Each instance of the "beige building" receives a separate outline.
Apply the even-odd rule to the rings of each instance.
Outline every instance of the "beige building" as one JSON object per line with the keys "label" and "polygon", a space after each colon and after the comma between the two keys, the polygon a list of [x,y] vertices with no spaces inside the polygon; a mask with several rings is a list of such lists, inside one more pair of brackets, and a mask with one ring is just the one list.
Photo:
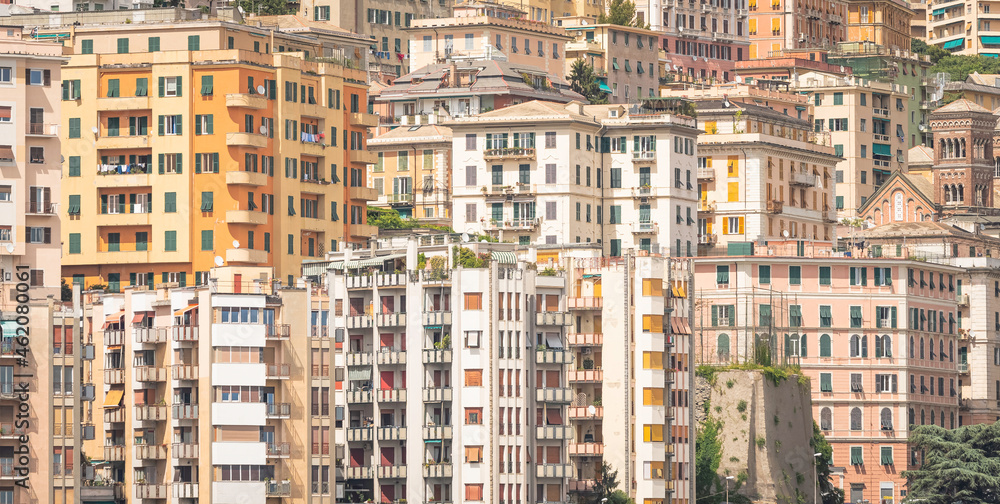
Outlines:
{"label": "beige building", "polygon": [[66,61],[61,47],[48,43],[29,40],[19,26],[0,30],[0,309],[11,309],[15,304],[17,274],[23,270],[29,274],[30,296],[34,299],[44,299],[49,295],[60,296],[60,221],[57,216],[61,194],[60,171],[60,114],[61,110],[60,93],[61,66]]}
{"label": "beige building", "polygon": [[984,0],[975,0],[962,4],[939,2],[926,8],[927,20],[927,44],[935,45],[955,54],[974,55],[978,54],[995,56],[1000,55],[1000,18],[994,18],[998,8],[994,3]]}
{"label": "beige building", "polygon": [[369,141],[369,147],[378,157],[371,170],[369,185],[375,190],[379,199],[369,204],[395,209],[404,218],[414,218],[426,223],[450,226],[452,217],[451,198],[451,188],[452,136],[450,128],[436,124],[404,125],[388,131]]}
{"label": "beige building", "polygon": [[574,62],[581,59],[592,66],[610,103],[632,103],[639,99],[659,96],[659,34],[650,30],[606,24],[594,24],[583,18],[568,18],[561,24],[575,39],[566,45],[566,61],[564,74],[569,76]]}
{"label": "beige building", "polygon": [[926,42],[928,34],[927,28],[928,24],[928,15],[927,10],[929,2],[926,0],[913,0],[909,2],[909,7],[914,13],[910,21],[910,34],[913,39],[919,39]]}
{"label": "beige building", "polygon": [[812,132],[812,123],[759,105],[724,101],[701,101],[697,103],[699,129],[705,132],[698,137],[698,183],[701,197],[698,210],[699,255],[725,255],[727,244],[792,239],[827,242],[836,239],[833,177],[839,157],[823,135]]}

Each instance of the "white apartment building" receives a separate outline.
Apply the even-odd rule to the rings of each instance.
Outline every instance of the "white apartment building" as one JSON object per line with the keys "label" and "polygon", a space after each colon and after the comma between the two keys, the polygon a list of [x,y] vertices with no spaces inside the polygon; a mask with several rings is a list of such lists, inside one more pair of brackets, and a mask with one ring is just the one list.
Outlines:
{"label": "white apartment building", "polygon": [[[381,239],[375,249],[330,254],[325,261],[304,264],[306,279],[323,279],[332,310],[328,318],[337,345],[330,360],[336,374],[348,382],[333,392],[333,408],[343,412],[331,439],[346,455],[336,493],[387,502],[566,502],[574,498],[590,499],[604,460],[619,471],[620,488],[641,503],[692,502],[693,435],[688,397],[692,380],[688,262],[655,256],[602,259],[596,247],[561,253],[542,264],[542,253],[532,248],[513,251],[511,245],[465,244],[455,235],[434,235],[417,238]],[[451,268],[457,245],[459,267]]]}
{"label": "white apartment building", "polygon": [[697,132],[695,119],[676,113],[676,109],[691,103],[672,99],[645,101],[640,106],[613,105],[588,106],[575,102],[567,104],[532,101],[446,123],[453,130],[453,228],[460,232],[491,234],[503,241],[515,241],[521,245],[537,244],[598,243],[606,255],[621,256],[624,250],[634,248],[676,256],[695,255],[697,204],[695,164]]}

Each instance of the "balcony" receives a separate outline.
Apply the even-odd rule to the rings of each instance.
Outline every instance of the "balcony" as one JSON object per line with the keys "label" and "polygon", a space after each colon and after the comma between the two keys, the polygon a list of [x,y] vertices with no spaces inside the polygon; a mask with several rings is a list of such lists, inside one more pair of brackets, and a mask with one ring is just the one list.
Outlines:
{"label": "balcony", "polygon": [[956,367],[957,367],[958,372],[961,374],[968,374],[969,372],[969,367],[968,363],[958,363]]}
{"label": "balcony", "polygon": [[372,114],[359,112],[357,113],[351,113],[349,117],[350,124],[353,126],[366,127],[374,127],[378,126],[379,120],[379,116]]}
{"label": "balcony", "polygon": [[697,178],[699,181],[704,180],[715,180],[715,171],[713,168],[703,167],[698,167],[697,170]]}
{"label": "balcony", "polygon": [[658,231],[658,225],[653,222],[633,222],[631,225],[631,230],[633,234],[656,234]]}
{"label": "balcony", "polygon": [[376,315],[375,324],[379,327],[402,327],[406,325],[406,313],[381,313]]}
{"label": "balcony", "polygon": [[483,154],[483,158],[488,161],[501,160],[534,160],[536,156],[535,148],[531,147],[506,147],[502,148],[486,149]]}
{"label": "balcony", "polygon": [[199,373],[198,366],[180,364],[172,366],[172,380],[197,380],[199,377]]}
{"label": "balcony", "polygon": [[171,334],[172,340],[176,342],[191,342],[198,341],[199,331],[198,326],[182,326],[172,326],[168,328]]}
{"label": "balcony", "polygon": [[603,308],[603,297],[590,297],[585,296],[581,297],[568,297],[568,309],[589,310],[599,310]]}
{"label": "balcony", "polygon": [[817,180],[817,175],[800,172],[792,172],[789,182],[791,186],[812,187],[816,186]]}
{"label": "balcony", "polygon": [[536,402],[544,403],[563,404],[567,404],[571,402],[575,399],[575,395],[572,389],[566,388],[538,388],[536,391]]}
{"label": "balcony", "polygon": [[382,389],[376,390],[376,400],[379,402],[406,402],[407,392],[406,388],[401,388],[397,389]]}
{"label": "balcony", "polygon": [[195,443],[173,443],[171,447],[171,452],[172,458],[179,459],[194,459],[199,458],[199,445]]}
{"label": "balcony", "polygon": [[540,218],[536,217],[537,218],[500,220],[489,219],[484,222],[484,229],[491,230],[529,231],[537,228],[540,224]]}
{"label": "balcony", "polygon": [[650,198],[655,196],[655,189],[647,185],[648,186],[643,186],[632,188],[632,195],[633,199],[637,199],[642,200]]}
{"label": "balcony", "polygon": [[41,137],[57,137],[59,134],[59,124],[49,123],[41,123],[29,122],[25,134],[26,136]]}
{"label": "balcony", "polygon": [[568,446],[568,452],[570,456],[599,456],[604,454],[604,444],[596,442],[586,442],[580,443],[574,442],[570,442]]}
{"label": "balcony", "polygon": [[549,312],[536,312],[536,325],[541,326],[571,326],[575,318],[568,312],[547,311]]}
{"label": "balcony", "polygon": [[225,259],[227,263],[238,263],[261,264],[266,263],[268,254],[262,250],[256,250],[244,248],[240,248],[238,249],[226,249]]}
{"label": "balcony", "polygon": [[33,215],[54,215],[56,212],[56,204],[33,201],[28,203],[26,210],[26,214]]}
{"label": "balcony", "polygon": [[172,412],[172,418],[176,420],[197,420],[199,416],[198,404],[185,404],[174,404],[171,406]]}
{"label": "balcony", "polygon": [[146,444],[137,444],[134,446],[135,458],[142,460],[165,460],[167,457],[167,449],[166,445]]}
{"label": "balcony", "polygon": [[353,316],[348,316],[346,321],[348,329],[367,329],[372,328],[373,324],[373,317],[369,315],[351,315]]}
{"label": "balcony", "polygon": [[290,481],[286,480],[284,481],[265,481],[265,497],[291,497],[291,485]]}
{"label": "balcony", "polygon": [[437,388],[423,388],[423,402],[427,403],[430,402],[449,402],[453,400],[453,389],[449,387],[441,387]]}
{"label": "balcony", "polygon": [[290,403],[267,403],[266,414],[266,418],[289,418],[291,413],[291,407]]}
{"label": "balcony", "polygon": [[422,353],[422,362],[425,364],[451,364],[453,357],[451,349],[424,349]]}
{"label": "balcony", "polygon": [[783,213],[783,201],[777,200],[768,200],[766,208],[768,213],[779,214]]}
{"label": "balcony", "polygon": [[236,146],[256,148],[266,148],[268,140],[267,136],[261,134],[251,133],[235,132],[226,134],[226,143],[230,146]]}
{"label": "balcony", "polygon": [[407,427],[391,426],[376,427],[376,436],[379,441],[405,441],[407,437]]}
{"label": "balcony", "polygon": [[574,492],[589,493],[594,492],[597,482],[594,480],[581,480],[573,479],[569,481],[568,488],[568,492]]}
{"label": "balcony", "polygon": [[376,273],[374,277],[375,279],[375,284],[380,287],[405,287],[407,282],[407,275],[404,273]]}
{"label": "balcony", "polygon": [[428,463],[423,466],[423,476],[426,478],[451,478],[453,474],[453,468],[451,463]]}
{"label": "balcony", "polygon": [[125,445],[104,445],[104,460],[111,462],[121,462],[125,461]]}
{"label": "balcony", "polygon": [[407,466],[403,465],[377,465],[377,478],[404,479],[407,477]]}
{"label": "balcony", "polygon": [[582,346],[586,347],[599,346],[603,345],[603,333],[569,333],[567,336],[567,344],[572,347],[578,347]]}
{"label": "balcony", "polygon": [[168,419],[167,406],[165,405],[153,405],[143,404],[143,405],[134,405],[134,414],[135,420],[142,421],[164,421]]}
{"label": "balcony", "polygon": [[383,346],[377,354],[377,363],[380,365],[405,365],[407,360],[405,351]]}
{"label": "balcony", "polygon": [[350,390],[345,393],[347,403],[352,404],[365,404],[373,402],[373,393],[369,390]]}
{"label": "balcony", "polygon": [[574,355],[570,352],[563,351],[562,349],[536,349],[535,354],[536,364],[571,364],[574,360]]}
{"label": "balcony", "polygon": [[113,385],[124,384],[125,377],[125,373],[124,369],[117,368],[104,369],[104,383],[108,385]]}
{"label": "balcony", "polygon": [[254,186],[258,187],[267,185],[268,179],[268,174],[246,171],[228,171],[226,174],[226,182],[228,185],[245,186]]}
{"label": "balcony", "polygon": [[449,425],[442,426],[423,426],[423,440],[439,440],[452,439],[453,435],[453,427]]}
{"label": "balcony", "polygon": [[633,154],[633,162],[637,164],[650,164],[656,161],[656,151],[634,151]]}
{"label": "balcony", "polygon": [[873,115],[880,116],[888,118],[890,116],[888,108],[873,108],[872,111]]}
{"label": "balcony", "polygon": [[290,458],[290,444],[287,442],[281,442],[279,443],[267,443],[266,448],[266,458]]}
{"label": "balcony", "polygon": [[371,442],[373,439],[373,427],[355,427],[347,429],[347,442]]}
{"label": "balcony", "polygon": [[353,352],[347,354],[346,358],[346,362],[347,366],[370,366],[372,363],[372,353],[357,353]]}
{"label": "balcony", "polygon": [[[603,407],[598,406],[570,406],[568,409],[568,415],[570,419],[583,420],[590,419],[594,420],[603,418]],[[595,408],[592,414],[590,410],[591,407]]]}
{"label": "balcony", "polygon": [[350,236],[359,239],[367,239],[378,236],[379,230],[376,226],[368,224],[350,224]]}
{"label": "balcony", "polygon": [[125,408],[108,408],[104,410],[104,421],[106,424],[115,423],[123,423],[125,420]]}
{"label": "balcony", "polygon": [[266,377],[269,379],[288,379],[290,376],[290,364],[268,364],[266,371]]}
{"label": "balcony", "polygon": [[569,383],[599,383],[603,381],[603,371],[599,369],[578,369],[569,371],[568,376]]}
{"label": "balcony", "polygon": [[226,95],[226,106],[230,107],[247,108],[257,110],[266,109],[268,100],[265,95],[257,94],[246,94],[232,93]]}
{"label": "balcony", "polygon": [[365,150],[349,150],[349,161],[353,163],[368,164],[376,164],[378,160],[377,153]]}
{"label": "balcony", "polygon": [[98,111],[128,111],[147,110],[151,109],[149,96],[134,96],[132,97],[103,97],[97,99],[97,107]]}
{"label": "balcony", "polygon": [[441,326],[452,325],[452,311],[424,311],[422,314],[422,323],[425,327],[429,326],[434,327]]}
{"label": "balcony", "polygon": [[372,479],[374,476],[373,468],[369,466],[349,466],[345,468],[345,479]]}
{"label": "balcony", "polygon": [[541,478],[567,478],[574,477],[575,473],[572,469],[572,464],[536,464],[536,477]]}
{"label": "balcony", "polygon": [[136,484],[134,487],[133,497],[139,499],[168,499],[169,497],[168,486],[164,484]]}
{"label": "balcony", "polygon": [[239,210],[231,210],[226,212],[226,219],[227,223],[232,224],[263,225],[267,223],[268,214],[259,211]]}
{"label": "balcony", "polygon": [[146,149],[150,148],[150,135],[127,135],[125,136],[104,136],[97,138],[95,145],[98,150],[131,149]]}
{"label": "balcony", "polygon": [[136,343],[144,343],[155,344],[166,343],[167,339],[165,333],[154,328],[133,328],[134,339]]}
{"label": "balcony", "polygon": [[165,368],[150,366],[139,366],[134,368],[135,370],[135,380],[138,382],[165,382],[167,379],[167,369]]}
{"label": "balcony", "polygon": [[378,193],[377,189],[365,187],[348,187],[348,198],[353,200],[374,201],[379,199]]}
{"label": "balcony", "polygon": [[199,499],[199,487],[198,483],[186,482],[172,482],[172,494],[174,498]]}

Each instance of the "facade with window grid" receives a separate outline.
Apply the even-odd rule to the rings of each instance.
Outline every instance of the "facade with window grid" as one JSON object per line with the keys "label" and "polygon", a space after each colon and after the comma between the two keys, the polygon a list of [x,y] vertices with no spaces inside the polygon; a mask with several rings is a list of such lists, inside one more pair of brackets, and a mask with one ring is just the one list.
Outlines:
{"label": "facade with window grid", "polygon": [[[365,73],[331,62],[311,61],[316,57],[353,59],[355,50],[366,46],[365,39],[351,34],[298,27],[294,36],[284,29],[291,17],[275,17],[273,28],[258,28],[224,22],[183,22],[173,25],[112,25],[95,25],[76,31],[66,45],[74,51],[63,73],[62,127],[68,134],[63,142],[64,168],[61,213],[70,225],[62,232],[64,276],[68,283],[103,284],[113,293],[128,285],[204,284],[218,256],[229,264],[273,266],[277,275],[290,283],[303,257],[316,257],[347,242],[366,240],[375,230],[365,223],[363,209],[371,195],[355,172],[364,172],[371,157],[364,149],[364,133],[376,118],[366,112]],[[283,246],[289,237],[294,242],[289,251]]]}
{"label": "facade with window grid", "polygon": [[628,108],[618,105],[590,106],[533,101],[470,117],[458,118],[446,124],[453,130],[454,204],[456,209],[453,228],[467,233],[489,233],[503,240],[515,240],[522,245],[535,244],[598,243],[610,256],[621,256],[627,248],[682,257],[696,254],[695,121],[689,117],[640,107]]}
{"label": "facade with window grid", "polygon": [[[334,450],[345,463],[337,478],[338,492],[382,501],[531,503],[591,499],[602,461],[608,461],[618,470],[623,489],[642,504],[693,502],[693,444],[690,429],[691,342],[687,294],[690,280],[686,262],[657,256],[604,259],[596,247],[575,249],[571,255],[554,249],[492,250],[488,244],[463,244],[455,234],[380,239],[377,258],[369,250],[347,251],[303,266],[307,280],[321,279],[330,303],[329,330],[335,344],[331,372],[339,377],[332,401],[342,420],[332,434]],[[469,252],[461,251],[465,266],[453,268],[453,246],[469,247],[478,264],[468,263]],[[604,345],[604,341],[633,341],[633,345]],[[560,273],[543,273],[542,261]],[[531,258],[539,260],[539,268],[529,267]],[[663,316],[667,307],[673,308],[674,317]]]}
{"label": "facade with window grid", "polygon": [[379,199],[369,204],[395,209],[402,218],[411,218],[431,224],[450,225],[452,218],[451,189],[452,135],[450,127],[432,124],[397,127],[369,140],[368,145],[377,156],[377,162],[372,166],[368,185],[374,189]]}
{"label": "facade with window grid", "polygon": [[18,267],[28,268],[31,299],[44,299],[49,295],[58,295],[60,271],[59,236],[61,226],[56,214],[59,206],[61,186],[57,168],[60,163],[60,115],[59,84],[61,76],[62,53],[51,44],[22,39],[21,27],[5,29],[5,36],[0,36],[0,152],[0,310],[14,309]]}
{"label": "facade with window grid", "polygon": [[859,499],[899,502],[905,495],[906,481],[898,475],[920,463],[906,442],[911,425],[935,424],[950,429],[962,424],[959,408],[962,386],[960,370],[962,340],[958,291],[963,270],[955,266],[906,259],[869,257],[856,259],[803,250],[797,243],[773,243],[767,247],[757,247],[753,256],[698,258],[695,267],[695,283],[701,286],[705,303],[695,308],[695,331],[705,342],[695,359],[707,364],[751,361],[753,344],[769,344],[772,361],[799,365],[812,382],[813,417],[834,449],[832,466],[843,467],[843,489],[853,503]]}

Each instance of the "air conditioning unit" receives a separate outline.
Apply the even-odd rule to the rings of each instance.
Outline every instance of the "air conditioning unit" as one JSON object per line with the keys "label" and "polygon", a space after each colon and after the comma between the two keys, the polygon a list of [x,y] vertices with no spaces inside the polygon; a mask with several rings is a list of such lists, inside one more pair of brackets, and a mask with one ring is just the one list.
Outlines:
{"label": "air conditioning unit", "polygon": [[589,463],[590,461],[590,457],[581,457],[581,459],[580,459],[582,463]]}
{"label": "air conditioning unit", "polygon": [[589,347],[584,347],[582,350],[582,355],[588,355],[592,354],[593,349]]}

